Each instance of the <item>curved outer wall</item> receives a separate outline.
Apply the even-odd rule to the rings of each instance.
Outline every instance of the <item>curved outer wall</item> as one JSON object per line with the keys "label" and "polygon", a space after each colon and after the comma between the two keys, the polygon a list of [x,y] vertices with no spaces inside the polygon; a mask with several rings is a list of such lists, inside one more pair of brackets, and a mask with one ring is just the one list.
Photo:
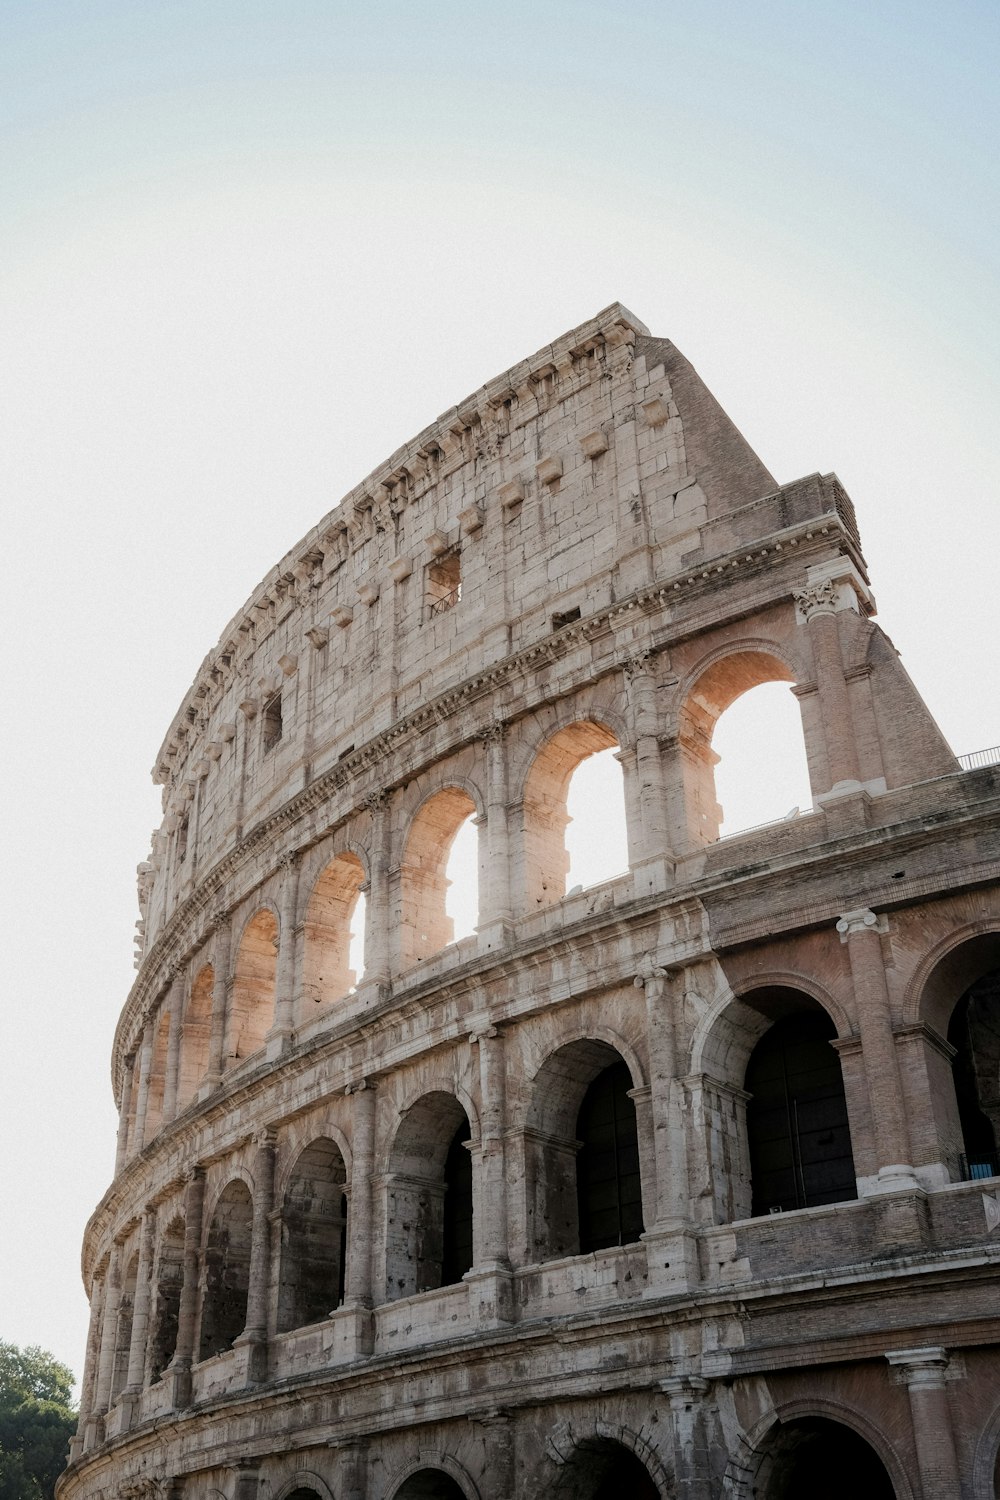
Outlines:
{"label": "curved outer wall", "polygon": [[[999,1432],[993,1181],[971,1181],[947,1029],[961,995],[1000,967],[998,770],[962,771],[878,627],[852,504],[832,474],[778,486],[679,352],[616,304],[454,407],[365,481],[271,572],[204,662],[156,760],[165,816],[140,873],[136,979],[116,1031],[111,1075],[121,1116],[115,1177],[86,1229],[82,1270],[93,1310],[79,1426],[60,1500],[107,1496],[494,1497],[609,1494],[635,1472],[660,1496],[780,1495],[797,1436],[833,1422],[854,1432],[900,1496],[991,1496]],[[833,1201],[763,1213],[746,1068],[789,1016],[816,1027],[843,1098],[849,1185]],[[720,711],[763,680],[791,681],[800,707],[814,803],[801,817],[720,841],[710,735]],[[582,758],[613,743],[622,763],[630,869],[604,885],[565,893],[566,779]],[[593,1250],[576,1186],[592,1087],[622,1067],[641,1218]],[[454,943],[444,907],[444,852],[469,813],[480,840],[477,932]],[[364,969],[353,975],[346,944],[365,897]],[[472,1220],[466,1252],[454,1224],[460,1195]]]}

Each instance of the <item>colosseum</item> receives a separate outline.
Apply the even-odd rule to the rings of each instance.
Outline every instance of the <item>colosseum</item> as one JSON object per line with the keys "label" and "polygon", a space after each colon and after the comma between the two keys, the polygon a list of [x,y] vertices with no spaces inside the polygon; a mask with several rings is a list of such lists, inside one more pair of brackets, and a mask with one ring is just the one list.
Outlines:
{"label": "colosseum", "polygon": [[[140,873],[137,975],[114,1036],[112,1079],[121,1120],[114,1177],[86,1228],[82,1270],[92,1309],[79,1426],[58,1500],[713,1500],[717,1499],[988,1500],[998,1494],[1000,1185],[1000,769],[992,752],[956,758],[879,627],[852,503],[834,474],[777,483],[677,349],[616,304],[475,392],[393,454],[270,572],[203,662],[156,759],[165,815]],[[798,816],[722,838],[712,738],[719,715],[751,687],[790,683],[800,714],[813,800]],[[567,890],[567,790],[580,762],[611,748],[623,790],[628,868],[599,883]],[[448,853],[467,823],[479,854],[475,927],[457,938],[448,907]]]}

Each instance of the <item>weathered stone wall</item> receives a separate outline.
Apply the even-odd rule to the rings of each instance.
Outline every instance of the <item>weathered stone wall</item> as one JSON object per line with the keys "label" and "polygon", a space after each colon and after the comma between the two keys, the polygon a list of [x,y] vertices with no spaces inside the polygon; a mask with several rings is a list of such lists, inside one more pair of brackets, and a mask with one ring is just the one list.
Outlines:
{"label": "weathered stone wall", "polygon": [[[833,1430],[856,1433],[901,1496],[989,1495],[1000,1432],[991,1276],[1000,1250],[982,1181],[970,1181],[947,1027],[967,986],[1000,965],[1000,770],[962,772],[877,625],[852,505],[833,475],[777,486],[680,354],[616,305],[463,402],[378,469],[271,572],[205,662],[157,758],[166,814],[140,878],[139,970],[114,1038],[113,1080],[121,1117],[115,1178],[87,1227],[82,1268],[93,1306],[80,1427],[61,1500],[107,1495],[365,1497],[603,1495],[646,1483],[663,1496],[773,1495]],[[748,1063],[785,1017],[829,1017],[854,1165],[850,1194],[753,1218],[755,1104],[745,1088]],[[768,679],[792,682],[800,706],[814,805],[801,817],[720,841],[711,741],[716,719],[739,694]],[[624,1065],[643,1233],[584,1253],[580,1123],[591,1086]],[[565,805],[569,777],[582,758],[617,745],[625,794],[630,869],[602,885],[566,894]],[[446,851],[469,813],[479,828],[478,929],[455,943],[444,907]],[[466,1258],[450,1280],[441,1260],[460,1197],[471,1220]],[[366,913],[363,973],[351,976],[347,938],[361,891]]]}

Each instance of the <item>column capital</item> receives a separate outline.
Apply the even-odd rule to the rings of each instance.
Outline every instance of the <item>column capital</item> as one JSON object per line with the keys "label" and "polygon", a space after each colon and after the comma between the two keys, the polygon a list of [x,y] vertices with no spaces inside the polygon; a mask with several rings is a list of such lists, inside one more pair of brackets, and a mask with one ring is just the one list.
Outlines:
{"label": "column capital", "polygon": [[509,726],[506,720],[494,716],[479,732],[479,736],[488,749],[492,746],[500,747],[506,738]]}
{"label": "column capital", "polygon": [[902,1383],[913,1389],[942,1389],[948,1376],[950,1361],[945,1346],[928,1346],[886,1352],[885,1358],[889,1364],[897,1369]]}
{"label": "column capital", "polygon": [[624,657],[621,664],[626,680],[630,682],[636,677],[649,674],[652,669],[652,662],[655,654],[653,649],[649,647],[638,650]]}
{"label": "column capital", "polygon": [[635,987],[645,989],[648,998],[657,999],[661,997],[665,989],[667,981],[673,971],[669,968],[657,963],[655,957],[651,952],[641,955],[637,965],[637,971],[633,981]]}
{"label": "column capital", "polygon": [[836,929],[840,936],[842,942],[846,942],[851,936],[868,931],[885,931],[885,918],[868,908],[858,908],[843,913],[836,924]]}
{"label": "column capital", "polygon": [[710,1389],[709,1381],[699,1376],[689,1375],[668,1377],[659,1381],[659,1387],[667,1396],[672,1408],[683,1408],[691,1406],[701,1401]]}
{"label": "column capital", "polygon": [[370,814],[374,815],[386,807],[389,797],[389,791],[384,788],[378,788],[367,793],[363,799],[364,805]]}

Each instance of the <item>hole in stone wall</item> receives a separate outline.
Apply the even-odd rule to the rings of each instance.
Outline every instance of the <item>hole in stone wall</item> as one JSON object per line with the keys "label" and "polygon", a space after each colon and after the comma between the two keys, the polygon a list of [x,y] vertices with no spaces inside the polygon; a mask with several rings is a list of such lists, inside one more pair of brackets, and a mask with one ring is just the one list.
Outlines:
{"label": "hole in stone wall", "polygon": [[426,568],[426,600],[430,615],[443,613],[454,607],[461,600],[461,563],[459,550],[454,550],[435,560]]}
{"label": "hole in stone wall", "polygon": [[627,871],[629,866],[623,776],[621,767],[616,759],[617,747],[610,747],[593,755],[578,766],[570,780],[567,798],[567,812],[570,820],[566,830],[566,847],[569,861],[566,886],[571,890],[577,886],[587,887],[603,882]]}
{"label": "hole in stone wall", "polygon": [[768,682],[753,688],[736,699],[719,717],[711,741],[712,750],[721,758],[715,768],[716,797],[724,812],[719,835],[723,837],[760,825],[810,812],[813,805],[798,702],[785,682]]}
{"label": "hole in stone wall", "polygon": [[280,691],[271,696],[264,704],[262,719],[262,739],[264,752],[270,751],[281,739],[283,730],[282,709],[282,697]]}

